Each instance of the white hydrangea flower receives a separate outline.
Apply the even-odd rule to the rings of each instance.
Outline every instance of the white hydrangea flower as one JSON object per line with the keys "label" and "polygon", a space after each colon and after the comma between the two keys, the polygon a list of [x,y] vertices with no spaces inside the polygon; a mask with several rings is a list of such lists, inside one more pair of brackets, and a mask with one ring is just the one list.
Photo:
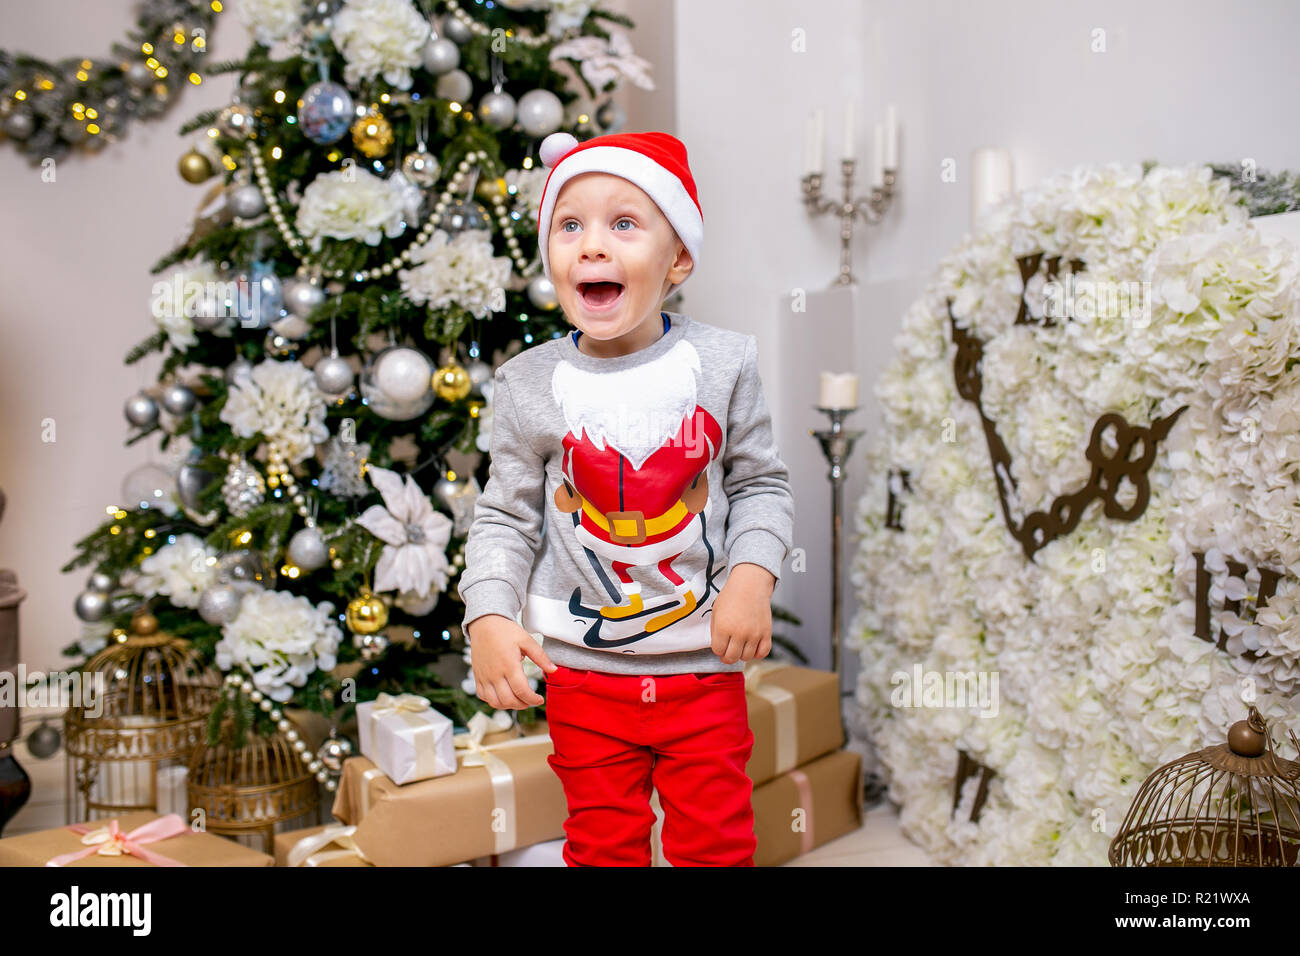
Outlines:
{"label": "white hydrangea flower", "polygon": [[240,0],[237,6],[241,20],[258,44],[269,47],[289,37],[301,24],[305,8],[303,0]]}
{"label": "white hydrangea flower", "polygon": [[223,638],[215,645],[215,662],[221,670],[240,669],[252,677],[254,686],[273,700],[282,703],[291,699],[294,687],[302,687],[314,670],[331,670],[335,666],[337,649],[343,634],[334,620],[334,605],[327,601],[314,606],[307,598],[279,590],[259,590],[243,594],[237,616],[222,627]]}
{"label": "white hydrangea flower", "polygon": [[248,438],[260,433],[268,441],[276,444],[291,464],[304,461],[314,453],[316,445],[328,439],[325,399],[318,389],[312,372],[297,362],[266,360],[253,367],[249,373],[236,379],[230,388],[228,398],[218,416],[241,437]]}
{"label": "white hydrangea flower", "polygon": [[343,8],[334,15],[331,39],[346,61],[344,76],[347,83],[354,87],[364,81],[371,81],[381,76],[385,82],[400,90],[410,90],[413,81],[410,70],[421,65],[423,48],[430,35],[431,24],[408,0],[347,0]]}
{"label": "white hydrangea flower", "polygon": [[216,567],[217,553],[195,534],[185,533],[178,536],[175,542],[163,546],[140,562],[138,575],[133,578],[132,586],[148,597],[164,595],[176,607],[197,608],[202,593],[216,581],[217,571]]}
{"label": "white hydrangea flower", "polygon": [[357,166],[319,174],[306,188],[296,214],[295,227],[315,252],[320,250],[323,238],[364,242],[368,245],[378,245],[384,236],[395,238],[405,232],[408,198],[407,183],[404,178],[387,181]]}
{"label": "white hydrangea flower", "polygon": [[486,318],[492,310],[493,300],[497,290],[503,290],[510,277],[512,261],[507,257],[494,257],[491,243],[485,232],[474,230],[461,232],[452,240],[443,230],[436,230],[428,242],[417,247],[412,252],[413,267],[397,271],[403,294],[414,303],[427,305],[430,309],[443,308],[456,303],[479,318]]}

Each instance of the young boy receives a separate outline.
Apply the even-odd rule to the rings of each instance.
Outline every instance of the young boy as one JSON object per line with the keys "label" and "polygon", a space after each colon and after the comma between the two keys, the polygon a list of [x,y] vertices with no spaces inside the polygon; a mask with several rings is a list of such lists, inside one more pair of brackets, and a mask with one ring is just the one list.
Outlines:
{"label": "young boy", "polygon": [[[568,865],[650,865],[651,786],[664,807],[663,852],[672,865],[753,865],[752,783],[745,771],[753,747],[744,689],[743,662],[767,656],[771,643],[771,596],[792,543],[793,505],[787,468],[777,453],[757,367],[756,338],[659,311],[664,299],[694,271],[703,240],[702,216],[683,143],[665,132],[610,134],[581,143],[565,132],[548,135],[539,152],[549,172],[538,216],[542,264],[574,333],[525,350],[495,371],[489,479],[476,505],[459,586],[478,697],[496,708],[518,709],[545,703],[554,752],[549,761],[564,786],[569,813],[563,855]],[[521,663],[526,655],[548,675],[545,700],[529,688]]]}

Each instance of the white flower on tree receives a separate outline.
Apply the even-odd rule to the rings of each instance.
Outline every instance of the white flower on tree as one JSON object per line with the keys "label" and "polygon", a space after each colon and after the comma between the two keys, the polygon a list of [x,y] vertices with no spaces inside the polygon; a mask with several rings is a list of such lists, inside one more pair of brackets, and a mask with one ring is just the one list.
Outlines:
{"label": "white flower on tree", "polygon": [[209,547],[197,535],[185,533],[178,536],[175,542],[164,546],[141,562],[138,575],[133,578],[132,585],[147,597],[164,596],[176,607],[197,608],[201,594],[216,581],[216,562],[217,552]]}
{"label": "white flower on tree", "polygon": [[394,238],[403,234],[410,201],[409,182],[403,177],[384,180],[357,165],[318,175],[306,188],[296,214],[295,227],[315,252],[320,250],[323,238],[350,241],[360,240],[371,246],[378,245],[383,237]]}
{"label": "white flower on tree", "polygon": [[324,398],[317,387],[312,372],[299,363],[268,360],[257,365],[246,375],[237,377],[231,386],[228,398],[219,415],[241,437],[248,438],[260,433],[267,441],[275,444],[290,463],[302,462],[314,453],[316,445],[329,439]]}
{"label": "white flower on tree", "polygon": [[350,86],[382,76],[384,81],[400,90],[409,90],[412,85],[411,69],[421,65],[423,48],[429,37],[431,28],[429,21],[416,10],[410,0],[349,0],[334,17],[331,39],[346,61],[344,76]]}
{"label": "white flower on tree", "polygon": [[290,700],[294,687],[302,687],[315,670],[330,670],[335,666],[337,649],[343,633],[333,619],[334,605],[327,601],[315,606],[306,598],[278,590],[259,590],[243,595],[237,616],[222,628],[223,637],[215,646],[215,661],[221,670],[237,667],[250,675],[256,688],[278,703]]}
{"label": "white flower on tree", "polygon": [[439,594],[446,590],[450,568],[446,553],[452,530],[452,520],[434,508],[429,499],[410,475],[400,476],[391,470],[370,466],[367,472],[383,497],[384,505],[372,505],[358,519],[358,523],[386,544],[375,567],[374,591],[399,591],[398,605],[415,616],[427,614],[436,603]]}

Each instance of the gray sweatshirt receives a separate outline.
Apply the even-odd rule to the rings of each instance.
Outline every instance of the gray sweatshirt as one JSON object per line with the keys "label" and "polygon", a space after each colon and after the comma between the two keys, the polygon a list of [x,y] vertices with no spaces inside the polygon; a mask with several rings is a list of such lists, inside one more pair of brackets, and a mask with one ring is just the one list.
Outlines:
{"label": "gray sweatshirt", "polygon": [[776,447],[758,370],[756,337],[697,322],[677,313],[662,313],[669,328],[652,344],[630,355],[598,359],[579,350],[576,331],[525,350],[499,366],[493,379],[489,479],[476,504],[458,587],[466,606],[464,625],[492,612],[514,620],[540,641],[554,664],[615,673],[658,674],[741,670],[745,662],[725,663],[711,649],[710,621],[713,602],[734,565],[747,561],[767,569],[779,580],[792,545],[793,505],[788,471]]}

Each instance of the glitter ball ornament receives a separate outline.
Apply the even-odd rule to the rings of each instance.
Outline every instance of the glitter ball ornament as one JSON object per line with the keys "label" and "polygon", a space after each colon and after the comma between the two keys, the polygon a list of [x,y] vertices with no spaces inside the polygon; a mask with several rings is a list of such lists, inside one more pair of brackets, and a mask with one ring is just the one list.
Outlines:
{"label": "glitter ball ornament", "polygon": [[435,157],[427,151],[427,147],[423,142],[418,145],[417,149],[406,156],[402,163],[401,170],[408,180],[420,187],[427,188],[436,183],[441,173],[440,165]]}
{"label": "glitter ball ornament", "polygon": [[366,157],[373,159],[387,154],[393,145],[394,135],[391,124],[376,107],[372,106],[365,115],[357,119],[351,128],[353,144]]}
{"label": "glitter ball ornament", "polygon": [[324,566],[329,560],[328,548],[319,530],[313,526],[300,529],[291,539],[286,552],[288,560],[300,569],[310,572]]}
{"label": "glitter ball ornament", "polygon": [[349,601],[345,614],[347,626],[354,634],[372,635],[381,630],[388,622],[388,607],[378,595],[368,591]]}
{"label": "glitter ball ornament", "polygon": [[198,607],[199,614],[208,624],[219,625],[228,623],[237,616],[242,596],[234,587],[228,584],[218,584],[205,589],[200,596]]}
{"label": "glitter ball ornament", "polygon": [[217,127],[226,135],[237,138],[247,138],[254,128],[254,111],[245,103],[233,103],[221,110],[216,123]]}
{"label": "glitter ball ornament", "polygon": [[341,773],[343,762],[356,753],[356,748],[352,740],[345,736],[339,735],[336,729],[331,729],[330,735],[322,744],[316,753],[316,758],[332,775]]}
{"label": "glitter ball ornament", "polygon": [[265,480],[258,470],[241,457],[230,464],[223,482],[222,492],[224,501],[229,511],[236,517],[242,517],[264,501],[266,490]]}
{"label": "glitter ball ornament", "polygon": [[470,377],[466,369],[456,363],[452,362],[439,368],[435,373],[433,379],[434,390],[439,398],[445,401],[457,401],[468,395],[471,387]]}
{"label": "glitter ball ornament", "polygon": [[355,108],[351,95],[344,86],[328,81],[313,83],[304,93],[297,112],[298,125],[307,139],[322,145],[334,143],[344,136],[355,119]]}

